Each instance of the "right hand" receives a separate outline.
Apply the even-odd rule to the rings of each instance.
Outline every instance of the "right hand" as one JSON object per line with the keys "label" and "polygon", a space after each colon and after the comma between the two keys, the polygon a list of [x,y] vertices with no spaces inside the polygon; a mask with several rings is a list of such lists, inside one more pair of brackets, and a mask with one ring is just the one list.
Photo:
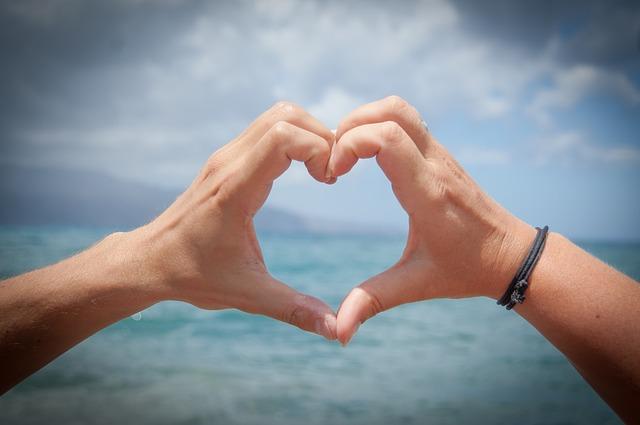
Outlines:
{"label": "right hand", "polygon": [[331,131],[299,107],[290,103],[280,102],[263,114],[235,139],[212,155],[190,187],[164,212],[152,222],[124,236],[134,241],[130,252],[139,252],[139,277],[152,281],[150,290],[158,293],[158,301],[165,299],[181,300],[206,309],[236,308],[246,312],[266,315],[331,339],[336,339],[336,325],[335,314],[327,304],[316,298],[300,293],[271,276],[267,270],[253,225],[253,217],[266,200],[274,180],[288,168],[292,160],[303,161],[311,175],[320,182],[332,183],[336,180],[326,178],[326,168],[334,138]]}
{"label": "right hand", "polygon": [[535,234],[535,230],[508,212],[483,192],[480,188],[444,148],[427,131],[418,112],[404,100],[396,96],[391,97],[359,107],[344,118],[337,130],[336,140],[329,163],[329,171],[332,176],[338,177],[348,172],[360,158],[376,157],[378,163],[392,184],[394,193],[409,217],[409,233],[406,247],[399,261],[386,271],[367,280],[352,290],[344,300],[338,312],[337,329],[339,342],[346,344],[364,321],[381,312],[401,304],[441,297],[456,298],[477,296],[500,297],[514,274]]}

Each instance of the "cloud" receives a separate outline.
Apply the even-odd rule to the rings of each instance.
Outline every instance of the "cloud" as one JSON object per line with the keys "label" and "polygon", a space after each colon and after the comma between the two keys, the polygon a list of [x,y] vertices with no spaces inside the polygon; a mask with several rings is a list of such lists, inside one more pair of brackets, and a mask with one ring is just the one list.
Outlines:
{"label": "cloud", "polygon": [[563,51],[559,53],[558,59],[566,63],[590,63],[610,69],[619,70],[632,67],[638,70],[640,63],[640,4],[636,1],[592,1],[588,2],[579,2],[576,6],[586,11],[586,15],[591,18],[584,21],[585,25],[575,30],[567,38]]}
{"label": "cloud", "polygon": [[329,86],[319,100],[308,107],[309,112],[331,128],[336,128],[339,123],[347,114],[360,105],[364,103],[362,99],[349,93],[339,87]]}
{"label": "cloud", "polygon": [[[623,17],[626,5],[615,8],[617,18],[595,19],[591,14],[599,8],[588,3],[584,25],[570,36],[559,34],[558,25],[573,11],[571,6],[525,6],[501,2],[483,3],[440,0],[396,2],[246,1],[197,2],[143,1],[84,2],[79,0],[29,1],[0,4],[0,49],[3,53],[0,71],[0,155],[6,160],[37,163],[56,162],[63,166],[89,166],[145,181],[184,184],[211,152],[228,141],[278,98],[298,102],[333,127],[345,113],[361,103],[395,93],[406,98],[417,107],[434,129],[446,120],[472,121],[474,129],[511,121],[524,126],[526,122],[518,121],[523,110],[537,123],[552,126],[553,113],[574,106],[593,93],[605,93],[636,106],[639,90],[628,76],[631,65],[617,59],[613,68],[596,52],[615,44],[618,36],[604,37],[620,24],[627,39],[637,16]],[[489,164],[507,163],[510,149],[468,151],[462,144],[460,150],[465,161]],[[583,62],[566,64],[568,49],[592,52],[574,56]],[[600,36],[577,38],[590,27]]]}
{"label": "cloud", "polygon": [[559,2],[552,0],[544,0],[533,2],[514,2],[499,0],[488,0],[480,2],[469,0],[451,0],[459,13],[463,26],[472,34],[507,50],[518,48],[536,55],[541,54],[548,50],[550,42],[558,43],[552,55],[553,62],[569,67],[580,64],[592,64],[610,69],[619,70],[631,66],[638,69],[640,48],[640,3],[633,0],[604,1],[600,0],[570,0]]}
{"label": "cloud", "polygon": [[[197,78],[217,83],[222,80],[229,86],[237,89],[251,82],[273,88],[270,92],[274,97],[290,98],[306,105],[314,103],[332,86],[339,86],[358,99],[369,100],[395,93],[404,95],[430,116],[442,116],[462,105],[476,119],[493,119],[506,116],[518,101],[518,97],[532,80],[538,78],[547,67],[545,55],[538,57],[492,45],[481,38],[469,36],[461,26],[458,10],[448,1],[433,0],[417,2],[403,2],[401,7],[380,3],[367,3],[367,7],[356,7],[349,3],[325,2],[256,2],[254,9],[247,2],[242,16],[220,22],[218,13],[203,13],[182,38],[188,41],[192,68]],[[521,67],[525,59],[529,66]]]}
{"label": "cloud", "polygon": [[554,163],[569,164],[573,162],[582,162],[621,165],[627,164],[634,165],[640,164],[640,148],[632,146],[623,146],[619,145],[605,146],[598,145],[590,141],[579,132],[575,131],[570,131],[547,135],[547,136],[535,142],[534,146],[536,153],[533,158],[535,163],[542,165],[550,163]]}
{"label": "cloud", "polygon": [[541,126],[549,126],[553,124],[552,116],[555,111],[572,107],[586,97],[592,95],[609,95],[627,102],[634,107],[640,104],[640,91],[627,76],[621,73],[586,65],[578,65],[567,69],[561,68],[554,72],[551,87],[540,91],[535,95],[527,111]]}
{"label": "cloud", "polygon": [[[0,15],[3,49],[11,55],[0,71],[0,92],[5,100],[0,119],[4,153],[29,155],[29,161],[46,161],[51,153],[39,148],[43,137],[48,137],[59,158],[69,158],[69,165],[77,164],[77,152],[83,152],[87,161],[118,174],[133,175],[138,172],[106,160],[103,150],[110,142],[112,151],[127,146],[131,157],[144,150],[155,157],[153,162],[175,166],[175,157],[169,153],[180,133],[182,142],[196,144],[198,152],[211,151],[227,141],[279,97],[296,101],[334,124],[358,103],[398,92],[413,97],[421,110],[430,115],[446,113],[446,109],[467,103],[478,117],[496,117],[505,114],[513,100],[504,89],[523,85],[492,77],[513,75],[509,69],[486,65],[491,59],[490,47],[466,38],[459,29],[457,10],[446,1],[408,2],[392,7],[382,2],[355,10],[353,5],[335,2],[225,2],[207,3],[137,2],[121,1],[91,5],[71,0],[48,3],[30,1],[6,7]],[[211,139],[201,137],[212,122],[227,131],[217,131]],[[21,39],[21,46],[7,41]],[[469,76],[466,69],[478,70]]]}

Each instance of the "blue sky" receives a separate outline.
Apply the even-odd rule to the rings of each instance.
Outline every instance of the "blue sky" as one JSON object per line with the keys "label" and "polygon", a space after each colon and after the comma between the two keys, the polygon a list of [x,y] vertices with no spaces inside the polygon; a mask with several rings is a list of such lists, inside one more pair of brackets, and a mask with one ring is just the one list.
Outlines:
{"label": "blue sky", "polygon": [[[211,152],[231,139],[262,111],[279,99],[294,100],[334,129],[341,117],[358,105],[391,94],[401,95],[417,107],[433,132],[495,199],[533,225],[545,224],[574,238],[640,239],[640,7],[632,2],[538,2],[469,2],[453,0],[387,2],[253,1],[221,2],[134,1],[82,2],[74,0],[26,1],[0,5],[2,60],[0,91],[2,98],[0,164],[94,169],[125,179],[171,188],[185,187]],[[297,163],[276,184],[268,202],[306,215],[403,227],[406,219],[374,161],[364,161],[331,188],[315,183]]]}

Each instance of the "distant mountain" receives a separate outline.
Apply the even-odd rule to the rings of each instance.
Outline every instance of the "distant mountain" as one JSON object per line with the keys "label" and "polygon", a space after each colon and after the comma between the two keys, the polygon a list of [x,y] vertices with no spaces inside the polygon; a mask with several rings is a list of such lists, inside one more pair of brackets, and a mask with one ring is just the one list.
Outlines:
{"label": "distant mountain", "polygon": [[7,167],[2,169],[0,183],[0,223],[22,225],[71,225],[113,227],[136,227],[154,218],[172,202],[178,193],[136,183],[126,182],[103,174],[87,171],[39,168]]}
{"label": "distant mountain", "polygon": [[[66,225],[95,226],[113,228],[133,228],[152,220],[174,201],[179,192],[118,179],[107,175],[89,171],[46,168],[31,168],[13,166],[3,167],[0,173],[0,225]],[[344,234],[393,233],[393,231],[350,223],[329,220],[308,218],[276,208],[264,206],[255,218],[256,227],[259,232],[293,234],[303,233],[334,234]]]}

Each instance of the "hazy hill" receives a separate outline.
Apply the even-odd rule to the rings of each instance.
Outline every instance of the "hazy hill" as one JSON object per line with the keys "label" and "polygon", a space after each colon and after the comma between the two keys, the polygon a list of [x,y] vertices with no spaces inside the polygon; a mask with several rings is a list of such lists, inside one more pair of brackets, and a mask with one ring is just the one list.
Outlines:
{"label": "hazy hill", "polygon": [[[87,171],[44,168],[29,168],[13,166],[3,168],[0,173],[0,224],[11,225],[73,225],[124,228],[132,228],[147,222],[159,214],[175,199],[179,192],[122,180],[103,174]],[[375,233],[390,233],[373,227],[318,219],[309,219],[287,211],[266,206],[262,208],[255,220],[257,229],[262,232],[272,233],[346,233],[350,234]]]}

